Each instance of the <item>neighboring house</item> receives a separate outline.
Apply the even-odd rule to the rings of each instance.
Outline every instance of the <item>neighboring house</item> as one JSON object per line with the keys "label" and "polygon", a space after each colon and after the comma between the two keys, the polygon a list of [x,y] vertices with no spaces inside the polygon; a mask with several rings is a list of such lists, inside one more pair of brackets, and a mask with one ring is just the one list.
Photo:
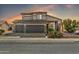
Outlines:
{"label": "neighboring house", "polygon": [[0,24],[0,28],[4,30],[6,31],[4,32],[12,30],[12,24],[8,24],[7,22],[3,22]]}
{"label": "neighboring house", "polygon": [[7,24],[3,22],[1,26],[1,30],[2,29],[6,31],[8,30],[8,28]]}
{"label": "neighboring house", "polygon": [[2,24],[1,28],[6,31],[8,30],[8,26],[6,24]]}
{"label": "neighboring house", "polygon": [[32,35],[37,36],[46,36],[48,33],[48,28],[53,27],[55,29],[59,31],[61,31],[61,25],[62,19],[55,17],[52,16],[47,14],[47,12],[33,12],[29,13],[21,13],[22,17],[22,20],[14,21],[15,27],[14,25],[13,32],[16,33],[20,33],[17,35],[21,35],[26,34],[26,36],[34,36]]}

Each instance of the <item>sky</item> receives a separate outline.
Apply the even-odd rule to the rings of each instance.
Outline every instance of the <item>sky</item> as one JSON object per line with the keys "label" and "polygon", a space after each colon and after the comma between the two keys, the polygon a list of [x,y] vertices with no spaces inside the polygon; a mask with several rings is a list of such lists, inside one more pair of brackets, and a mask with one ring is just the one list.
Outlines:
{"label": "sky", "polygon": [[1,5],[0,3],[0,23],[2,21],[6,21],[6,20],[10,23],[15,20],[17,20],[21,19],[21,17],[20,13],[28,12],[37,11],[45,11],[49,13],[47,14],[49,14],[56,17],[63,19],[63,20],[69,18],[73,20],[79,20],[79,5],[77,4],[6,4],[8,5],[5,4]]}

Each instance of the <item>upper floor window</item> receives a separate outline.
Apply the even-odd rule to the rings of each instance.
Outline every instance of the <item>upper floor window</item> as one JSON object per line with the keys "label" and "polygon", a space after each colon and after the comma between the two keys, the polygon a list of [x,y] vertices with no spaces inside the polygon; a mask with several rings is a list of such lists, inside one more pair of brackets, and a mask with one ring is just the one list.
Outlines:
{"label": "upper floor window", "polygon": [[37,15],[37,19],[42,19],[43,18],[42,15]]}
{"label": "upper floor window", "polygon": [[33,15],[33,16],[34,21],[35,20],[37,19],[36,14]]}
{"label": "upper floor window", "polygon": [[21,19],[26,20],[32,20],[32,15],[25,15],[21,17],[23,18]]}

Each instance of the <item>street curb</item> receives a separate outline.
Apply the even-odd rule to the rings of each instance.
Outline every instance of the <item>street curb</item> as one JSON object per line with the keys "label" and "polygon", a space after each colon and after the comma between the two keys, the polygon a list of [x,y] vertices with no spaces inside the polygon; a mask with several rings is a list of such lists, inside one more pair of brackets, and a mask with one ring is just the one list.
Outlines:
{"label": "street curb", "polygon": [[45,43],[70,43],[79,42],[79,39],[74,40],[73,38],[73,40],[69,39],[53,39],[49,38],[51,39],[47,38],[15,38],[17,39],[14,38],[10,39],[12,38],[8,38],[4,39],[0,39],[0,43],[42,43],[40,44]]}

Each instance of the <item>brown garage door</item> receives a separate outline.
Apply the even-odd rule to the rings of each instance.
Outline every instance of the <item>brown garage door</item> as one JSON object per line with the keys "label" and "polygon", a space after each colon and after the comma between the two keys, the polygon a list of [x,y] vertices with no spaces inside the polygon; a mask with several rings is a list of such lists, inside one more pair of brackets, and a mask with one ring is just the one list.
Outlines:
{"label": "brown garage door", "polygon": [[16,33],[23,33],[24,31],[24,25],[16,25],[15,30]]}
{"label": "brown garage door", "polygon": [[44,25],[26,25],[26,33],[44,33]]}

